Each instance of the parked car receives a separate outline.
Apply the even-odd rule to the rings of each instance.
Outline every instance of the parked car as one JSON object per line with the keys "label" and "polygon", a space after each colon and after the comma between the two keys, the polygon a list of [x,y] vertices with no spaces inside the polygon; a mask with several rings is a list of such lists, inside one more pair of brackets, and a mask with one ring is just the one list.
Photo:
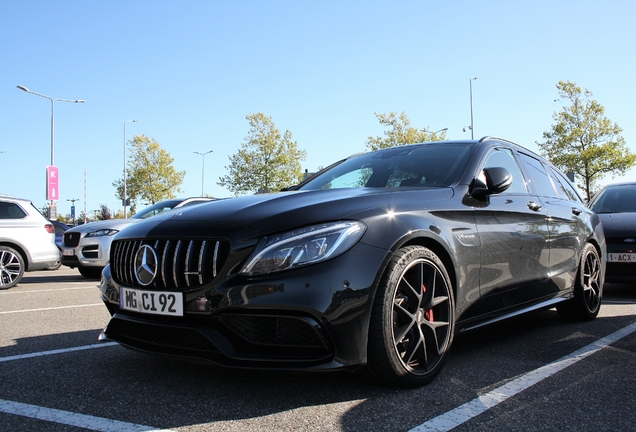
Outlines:
{"label": "parked car", "polygon": [[53,266],[59,258],[59,253],[55,243],[54,227],[38,210],[29,200],[4,195],[0,195],[0,289],[11,288],[19,283],[25,272],[40,270]]}
{"label": "parked car", "polygon": [[485,137],[480,140],[437,142],[396,147],[354,156],[335,164],[284,192],[221,200],[142,221],[117,234],[100,284],[101,296],[112,317],[100,337],[137,350],[231,367],[294,370],[326,370],[360,367],[381,382],[406,387],[421,386],[436,377],[448,355],[454,335],[532,311],[555,307],[562,317],[589,320],[596,318],[601,306],[606,247],[600,220],[585,204],[565,176],[533,152],[504,139]]}
{"label": "parked car", "polygon": [[61,266],[61,262],[62,252],[61,250],[63,242],[63,236],[64,232],[71,228],[63,222],[55,221],[51,220],[50,223],[54,226],[55,238],[55,243],[58,248],[59,254],[58,260],[56,262],[53,266],[48,268],[48,270],[58,270]]}
{"label": "parked car", "polygon": [[145,219],[173,209],[184,207],[212,200],[213,198],[199,197],[179,198],[162,201],[143,209],[127,219],[112,219],[87,223],[70,229],[64,233],[62,249],[62,264],[72,268],[77,268],[84,277],[92,279],[98,279],[109,260],[110,247],[114,235],[124,228]]}
{"label": "parked car", "polygon": [[607,185],[593,197],[589,205],[591,209],[599,215],[602,222],[607,245],[607,268],[605,278],[605,282],[626,283],[636,281],[636,182]]}

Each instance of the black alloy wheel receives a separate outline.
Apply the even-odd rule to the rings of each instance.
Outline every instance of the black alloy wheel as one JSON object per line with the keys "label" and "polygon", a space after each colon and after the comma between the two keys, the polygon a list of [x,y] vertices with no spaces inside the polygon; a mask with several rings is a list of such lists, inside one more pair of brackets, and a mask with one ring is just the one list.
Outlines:
{"label": "black alloy wheel", "polygon": [[367,370],[370,375],[384,383],[405,387],[418,387],[431,381],[440,371],[446,358],[453,339],[455,315],[454,296],[449,276],[441,260],[429,249],[419,246],[410,246],[399,250],[392,259],[380,284],[374,303],[370,327]]}
{"label": "black alloy wheel", "polygon": [[600,310],[602,300],[603,282],[601,278],[601,261],[597,250],[594,245],[588,243],[583,249],[575,283],[574,292],[574,296],[571,300],[557,305],[557,310],[560,315],[565,318],[587,321],[596,318]]}
{"label": "black alloy wheel", "polygon": [[23,257],[15,250],[7,246],[0,246],[0,289],[7,289],[17,285],[23,276],[25,267]]}

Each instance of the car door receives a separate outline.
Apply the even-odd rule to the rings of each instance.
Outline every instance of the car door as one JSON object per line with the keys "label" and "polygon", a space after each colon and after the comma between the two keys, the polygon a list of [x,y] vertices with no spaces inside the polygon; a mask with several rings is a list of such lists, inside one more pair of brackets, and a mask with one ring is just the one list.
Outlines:
{"label": "car door", "polygon": [[490,195],[488,201],[482,206],[475,206],[476,224],[481,243],[481,258],[480,290],[483,310],[498,310],[510,307],[535,299],[537,295],[535,290],[530,288],[545,283],[548,277],[549,260],[549,236],[546,210],[538,198],[529,191],[523,174],[512,150],[504,147],[492,149],[486,156],[482,168],[501,167],[505,168],[512,174],[512,185],[501,194]]}
{"label": "car door", "polygon": [[520,154],[520,159],[527,170],[531,185],[546,208],[548,215],[548,222],[550,237],[549,271],[552,284],[546,294],[555,294],[561,290],[568,289],[573,286],[579,259],[578,254],[587,236],[589,230],[584,219],[588,210],[573,189],[558,171],[532,156],[527,154]]}

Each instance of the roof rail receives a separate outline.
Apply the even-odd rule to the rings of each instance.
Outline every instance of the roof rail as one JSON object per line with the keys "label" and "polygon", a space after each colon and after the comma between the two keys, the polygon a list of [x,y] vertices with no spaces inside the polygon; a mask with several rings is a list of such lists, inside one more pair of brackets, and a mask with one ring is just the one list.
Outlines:
{"label": "roof rail", "polygon": [[479,140],[479,142],[483,142],[489,140],[495,140],[505,142],[516,146],[532,154],[544,158],[538,154],[534,151],[513,141],[504,138],[493,136],[485,136]]}
{"label": "roof rail", "polygon": [[504,138],[493,136],[483,136],[479,141],[479,142],[483,142],[487,140],[497,140],[502,141],[513,144],[518,145],[520,145],[510,140]]}

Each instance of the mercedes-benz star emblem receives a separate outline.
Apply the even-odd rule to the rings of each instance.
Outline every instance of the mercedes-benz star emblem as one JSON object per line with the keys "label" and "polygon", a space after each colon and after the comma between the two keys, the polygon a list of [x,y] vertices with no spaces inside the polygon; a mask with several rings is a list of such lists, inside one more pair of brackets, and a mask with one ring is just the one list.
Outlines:
{"label": "mercedes-benz star emblem", "polygon": [[153,248],[148,245],[143,245],[137,252],[135,256],[134,266],[135,276],[139,284],[143,286],[147,286],[153,282],[157,272],[157,257]]}

